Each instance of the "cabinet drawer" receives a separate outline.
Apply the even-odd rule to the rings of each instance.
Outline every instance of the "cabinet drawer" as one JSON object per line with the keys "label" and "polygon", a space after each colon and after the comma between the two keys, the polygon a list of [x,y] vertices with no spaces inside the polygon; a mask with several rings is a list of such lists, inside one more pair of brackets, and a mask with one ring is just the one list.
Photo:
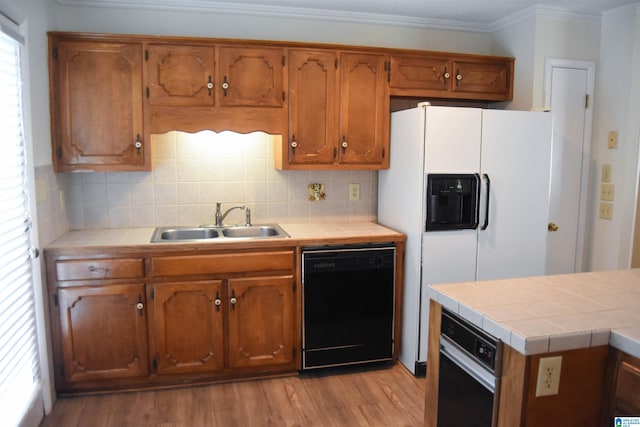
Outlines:
{"label": "cabinet drawer", "polygon": [[159,257],[152,259],[152,276],[156,277],[163,276],[175,276],[248,272],[294,270],[294,251],[277,251],[275,252],[237,253],[221,254]]}
{"label": "cabinet drawer", "polygon": [[55,269],[56,273],[56,277],[58,281],[80,280],[103,279],[119,279],[140,278],[144,277],[144,258],[120,258],[118,259],[99,259],[79,260],[57,261]]}

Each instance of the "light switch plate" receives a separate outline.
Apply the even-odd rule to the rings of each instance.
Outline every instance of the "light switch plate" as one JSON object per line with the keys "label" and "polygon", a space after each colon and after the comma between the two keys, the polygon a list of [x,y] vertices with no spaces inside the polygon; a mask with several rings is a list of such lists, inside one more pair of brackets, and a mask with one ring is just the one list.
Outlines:
{"label": "light switch plate", "polygon": [[613,130],[609,132],[608,137],[608,147],[609,149],[613,149],[617,148],[618,142],[618,132],[614,130]]}
{"label": "light switch plate", "polygon": [[607,183],[611,182],[612,167],[611,164],[603,164],[602,167],[601,182],[603,182]]}

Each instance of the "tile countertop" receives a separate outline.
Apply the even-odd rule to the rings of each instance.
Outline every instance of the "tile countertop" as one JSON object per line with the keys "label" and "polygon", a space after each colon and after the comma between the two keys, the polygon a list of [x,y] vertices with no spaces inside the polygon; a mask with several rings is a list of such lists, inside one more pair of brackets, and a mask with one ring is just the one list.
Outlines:
{"label": "tile countertop", "polygon": [[[372,222],[331,222],[329,223],[278,223],[290,236],[292,240],[304,244],[318,244],[326,240],[343,240],[365,238],[369,241],[376,240],[404,240],[404,235],[393,230]],[[104,229],[69,231],[46,247],[53,248],[105,246],[173,245],[188,244],[193,245],[194,241],[184,242],[158,243],[150,243],[151,237],[155,229],[154,227],[144,228]],[[198,242],[198,244],[217,245],[228,243],[239,243],[237,239],[226,239],[209,242]],[[283,239],[257,239],[253,242],[263,242],[269,240],[274,241]]]}
{"label": "tile countertop", "polygon": [[521,353],[527,355],[570,350],[608,344],[636,357],[640,357],[640,269],[555,275],[512,279],[431,285],[429,289],[429,297],[491,334]]}

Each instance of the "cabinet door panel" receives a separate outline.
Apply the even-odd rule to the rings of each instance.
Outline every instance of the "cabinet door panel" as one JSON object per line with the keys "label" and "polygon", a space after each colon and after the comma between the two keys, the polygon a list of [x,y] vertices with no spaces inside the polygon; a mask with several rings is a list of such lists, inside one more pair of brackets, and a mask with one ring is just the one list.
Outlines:
{"label": "cabinet door panel", "polygon": [[230,299],[229,305],[229,362],[231,368],[296,363],[293,359],[294,315],[293,288],[293,275],[281,276],[229,279],[229,296],[236,299],[235,305]]}
{"label": "cabinet door panel", "polygon": [[156,344],[157,370],[159,374],[206,372],[222,369],[224,361],[223,344],[223,314],[221,308],[222,282],[218,280],[202,282],[190,282],[159,284],[154,285],[153,314],[153,328]]}
{"label": "cabinet door panel", "polygon": [[615,389],[615,401],[614,416],[631,416],[640,414],[640,382],[640,360],[625,355],[625,359],[620,362],[618,369],[618,374]]}
{"label": "cabinet door panel", "polygon": [[[289,55],[289,139],[289,163],[316,164],[332,164],[334,160],[334,151],[337,147],[338,137],[338,109],[337,98],[338,94],[336,62],[337,58],[335,52],[327,51],[291,51]],[[295,140],[295,148],[291,145]]]}
{"label": "cabinet door panel", "polygon": [[216,83],[221,87],[221,106],[228,106],[282,107],[284,103],[283,97],[284,67],[283,61],[284,55],[284,49],[264,48],[220,47],[220,81]]}
{"label": "cabinet door panel", "polygon": [[145,164],[146,149],[137,149],[136,142],[144,139],[142,103],[142,46],[137,43],[60,42],[57,46],[58,57],[54,61],[57,98],[58,102],[54,107],[57,118],[57,145],[54,157],[58,171],[81,169],[90,169],[94,166],[109,166],[117,170],[142,170]]}
{"label": "cabinet door panel", "polygon": [[[437,58],[406,56],[391,56],[391,70],[390,87],[394,88],[426,90],[448,92],[449,88],[449,80],[451,75],[451,67],[447,58]],[[446,77],[446,73],[449,73],[449,78]]]}
{"label": "cabinet door panel", "polygon": [[384,68],[387,57],[383,55],[361,54],[343,54],[341,70],[341,106],[340,117],[341,121],[340,150],[340,163],[354,165],[360,164],[375,165],[382,167],[388,167],[388,153],[389,133],[388,129],[389,117],[389,89],[387,81],[387,74]]}
{"label": "cabinet door panel", "polygon": [[149,104],[155,106],[187,105],[192,106],[214,106],[213,82],[214,76],[214,48],[199,46],[149,45],[148,50],[149,54],[148,65],[149,93]]}
{"label": "cabinet door panel", "polygon": [[[139,284],[131,285],[115,285],[88,287],[64,288],[57,291],[59,308],[65,380],[70,382],[143,376],[148,375],[147,326],[144,304],[144,285]],[[137,304],[142,304],[142,308],[138,309]]]}
{"label": "cabinet door panel", "polygon": [[465,92],[481,94],[494,95],[499,94],[507,96],[510,91],[510,67],[508,62],[476,62],[454,61],[452,66],[454,71],[453,76],[453,83],[452,90],[455,92]]}

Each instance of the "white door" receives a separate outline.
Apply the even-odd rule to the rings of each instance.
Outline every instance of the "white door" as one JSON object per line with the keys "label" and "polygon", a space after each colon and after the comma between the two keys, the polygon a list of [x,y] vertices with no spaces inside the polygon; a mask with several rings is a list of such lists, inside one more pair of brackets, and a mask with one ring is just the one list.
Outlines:
{"label": "white door", "polygon": [[[477,280],[495,279],[541,275],[545,274],[547,229],[549,209],[549,191],[551,152],[552,113],[493,110],[485,110],[483,114],[482,131],[482,161],[481,172],[483,179],[481,198],[480,225],[478,235]],[[482,230],[487,212],[487,176],[490,181],[488,213],[488,226]]]}
{"label": "white door", "polygon": [[586,220],[588,179],[590,156],[592,112],[592,101],[586,97],[593,95],[595,65],[591,62],[556,59],[547,59],[545,69],[545,104],[553,113],[553,147],[550,201],[550,223],[557,225],[557,231],[550,231],[548,236],[547,267],[547,274],[559,274],[583,271],[584,241],[584,233]]}

